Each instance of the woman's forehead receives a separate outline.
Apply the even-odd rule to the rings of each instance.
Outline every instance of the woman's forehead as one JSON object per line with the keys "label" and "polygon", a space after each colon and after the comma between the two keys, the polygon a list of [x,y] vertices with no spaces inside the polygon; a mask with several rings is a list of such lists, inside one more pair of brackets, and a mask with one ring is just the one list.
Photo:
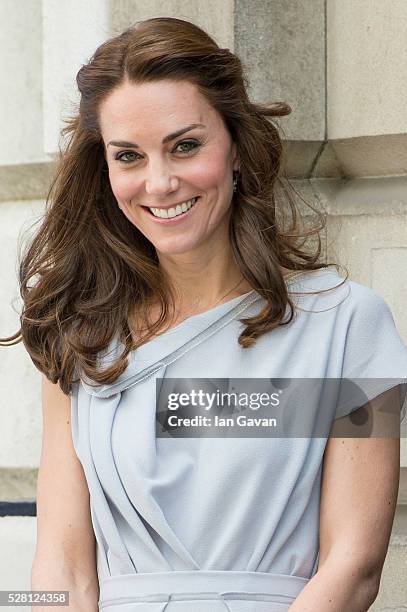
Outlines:
{"label": "woman's forehead", "polygon": [[211,107],[194,84],[187,81],[173,81],[167,79],[149,83],[132,83],[126,82],[111,92],[101,104],[100,109],[102,113],[116,114],[123,113],[133,114],[138,112],[143,114],[169,111],[174,114],[183,113],[187,110],[193,108],[202,113],[208,113]]}
{"label": "woman's forehead", "polygon": [[136,134],[157,134],[163,137],[185,126],[193,124],[203,125],[209,130],[218,124],[216,113],[197,89],[195,85],[186,81],[178,81],[163,80],[158,82],[135,84],[127,82],[115,90],[100,104],[100,118],[101,128],[106,140],[122,138],[129,138],[129,134],[117,134],[123,130]]}

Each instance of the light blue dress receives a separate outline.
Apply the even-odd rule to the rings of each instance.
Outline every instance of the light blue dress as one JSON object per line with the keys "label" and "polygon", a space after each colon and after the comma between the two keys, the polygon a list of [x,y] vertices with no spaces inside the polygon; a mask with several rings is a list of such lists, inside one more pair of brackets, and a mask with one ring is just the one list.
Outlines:
{"label": "light blue dress", "polygon": [[[71,401],[73,442],[89,486],[92,521],[97,543],[97,564],[100,587],[99,610],[110,612],[285,612],[317,570],[321,467],[327,438],[214,437],[156,438],[156,379],[161,377],[198,378],[370,378],[370,386],[364,390],[369,400],[407,378],[407,349],[399,337],[388,304],[374,291],[350,280],[337,289],[315,294],[308,292],[335,287],[342,280],[334,271],[312,271],[287,282],[297,308],[294,321],[260,337],[252,348],[243,349],[236,341],[243,326],[239,319],[259,312],[265,301],[254,291],[187,319],[133,352],[126,371],[112,385],[93,385],[85,379],[73,386]],[[101,365],[113,359],[121,344],[116,339],[101,359]]]}

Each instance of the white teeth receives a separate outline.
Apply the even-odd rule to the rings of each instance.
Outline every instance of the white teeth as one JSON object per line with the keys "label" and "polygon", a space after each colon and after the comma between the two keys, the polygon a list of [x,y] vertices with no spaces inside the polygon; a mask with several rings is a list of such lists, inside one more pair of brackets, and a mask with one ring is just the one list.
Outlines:
{"label": "white teeth", "polygon": [[172,218],[186,212],[188,210],[196,203],[197,197],[190,200],[181,204],[176,205],[176,208],[172,207],[168,209],[160,208],[150,208],[150,210],[154,216],[162,218]]}

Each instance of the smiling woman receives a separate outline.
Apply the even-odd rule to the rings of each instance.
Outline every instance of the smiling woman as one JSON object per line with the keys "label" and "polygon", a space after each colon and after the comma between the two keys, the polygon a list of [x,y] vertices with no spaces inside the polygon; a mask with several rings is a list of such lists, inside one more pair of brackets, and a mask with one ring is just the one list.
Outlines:
{"label": "smiling woman", "polygon": [[[232,281],[240,274],[228,263],[229,255],[225,251],[228,239],[233,188],[233,171],[239,171],[237,149],[221,117],[192,82],[163,79],[155,82],[138,84],[126,81],[101,103],[99,111],[102,138],[106,144],[106,154],[111,188],[120,208],[127,218],[154,246],[160,258],[160,265],[173,277],[181,267],[182,273],[186,262],[194,260],[195,274],[199,273],[200,290],[211,305],[229,277]],[[216,255],[216,268],[226,265],[219,278],[209,263]],[[203,271],[210,276],[205,287],[201,285]],[[189,278],[189,292],[197,292],[198,287],[193,287]],[[123,143],[127,141],[127,146],[133,151],[122,151]],[[175,141],[187,133],[190,140]],[[128,140],[136,140],[138,144],[129,145]],[[174,255],[179,256],[176,263],[173,259]]]}
{"label": "smiling woman", "polygon": [[[407,364],[407,352],[396,330],[388,305],[373,290],[342,278],[321,261],[320,224],[306,231],[281,170],[282,140],[271,118],[291,112],[286,103],[262,104],[249,101],[243,67],[239,58],[191,22],[163,17],[144,21],[102,44],[77,74],[81,105],[62,133],[67,137],[41,225],[19,265],[23,306],[20,332],[2,342],[23,342],[34,364],[43,374],[44,434],[38,485],[38,533],[32,580],[34,589],[69,589],[74,611],[126,612],[279,612],[307,610],[363,612],[375,598],[392,523],[397,492],[399,440],[327,440],[330,427],[354,411],[379,397],[379,407],[399,409]],[[319,396],[300,397],[310,416],[299,436],[291,436],[297,411],[281,412],[284,437],[267,438],[273,419],[240,419],[238,435],[221,435],[198,418],[203,435],[180,435],[176,423],[185,415],[173,413],[175,425],[166,423],[167,410],[159,411],[165,381],[182,388],[195,380],[212,392],[234,392],[247,378],[266,381],[277,380],[285,390],[293,379],[318,379],[364,378],[345,399],[339,392],[326,405]],[[326,436],[316,433],[319,415],[327,426]],[[306,237],[317,238],[310,250]]]}
{"label": "smiling woman", "polygon": [[[20,332],[4,341],[23,340],[36,366],[67,394],[80,370],[96,381],[112,382],[125,370],[130,353],[162,331],[196,313],[255,289],[266,301],[261,313],[247,322],[239,335],[239,345],[248,347],[261,335],[293,316],[293,305],[287,289],[286,277],[293,273],[327,267],[320,259],[320,232],[325,219],[314,210],[319,224],[305,230],[287,182],[280,175],[282,144],[278,130],[270,118],[290,113],[289,105],[280,102],[264,105],[250,101],[245,90],[243,66],[237,56],[218,45],[196,25],[172,18],[158,18],[142,22],[101,45],[76,76],[81,97],[78,115],[72,118],[62,132],[67,139],[47,200],[47,210],[39,230],[20,263],[21,292],[24,303]],[[125,350],[106,372],[99,372],[98,356],[118,336]],[[303,245],[306,237],[315,238],[312,251]],[[280,185],[281,204],[277,207],[277,189]]]}

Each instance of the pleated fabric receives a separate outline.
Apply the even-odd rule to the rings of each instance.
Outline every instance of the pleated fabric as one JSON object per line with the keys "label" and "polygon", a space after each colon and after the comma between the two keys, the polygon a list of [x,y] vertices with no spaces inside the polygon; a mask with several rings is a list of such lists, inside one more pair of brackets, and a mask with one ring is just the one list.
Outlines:
{"label": "pleated fabric", "polygon": [[[342,279],[330,270],[307,272],[287,284],[297,310],[293,321],[261,336],[253,347],[243,349],[237,342],[244,325],[238,320],[258,313],[266,302],[255,290],[188,319],[132,352],[125,372],[111,385],[98,385],[84,377],[73,385],[71,400],[72,434],[75,450],[83,466],[90,494],[92,522],[97,542],[97,565],[100,587],[99,610],[110,612],[285,612],[317,570],[321,470],[327,438],[217,437],[161,438],[156,436],[156,381],[166,378],[366,378],[372,383],[364,390],[370,400],[407,377],[407,350],[396,330],[388,304],[373,290],[350,281],[335,289]],[[116,338],[101,359],[101,367],[115,358],[122,346]],[[312,293],[327,288],[325,293]]]}

